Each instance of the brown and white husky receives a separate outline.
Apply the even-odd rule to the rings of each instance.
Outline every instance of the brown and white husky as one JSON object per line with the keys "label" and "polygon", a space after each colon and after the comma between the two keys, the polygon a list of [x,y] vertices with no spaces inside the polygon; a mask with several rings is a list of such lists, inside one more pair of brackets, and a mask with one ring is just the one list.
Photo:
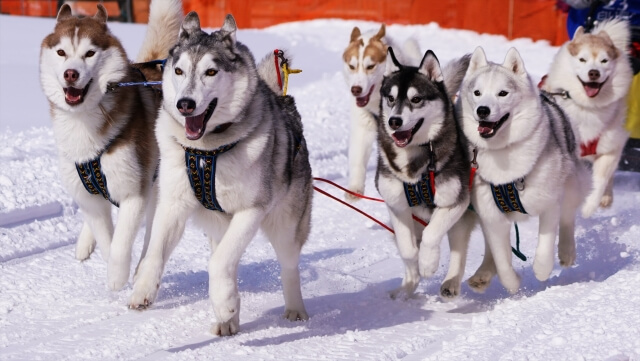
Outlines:
{"label": "brown and white husky", "polygon": [[[104,259],[108,261],[108,288],[118,291],[129,279],[132,245],[144,215],[148,210],[147,227],[151,224],[155,199],[153,180],[159,157],[154,128],[162,96],[155,89],[140,86],[118,87],[119,82],[161,81],[162,72],[159,65],[133,66],[118,39],[108,30],[106,9],[98,3],[96,14],[92,17],[73,16],[69,5],[63,5],[58,14],[54,31],[45,37],[41,45],[40,62],[40,79],[42,88],[50,104],[50,110],[59,159],[59,170],[63,183],[83,213],[84,223],[76,245],[76,258],[83,261],[90,256],[97,244]],[[140,63],[167,57],[169,50],[176,42],[183,13],[181,0],[153,0],[150,6],[149,26],[141,49],[136,61]],[[119,207],[115,229],[111,216],[112,204]],[[145,246],[148,242],[148,231]]]}

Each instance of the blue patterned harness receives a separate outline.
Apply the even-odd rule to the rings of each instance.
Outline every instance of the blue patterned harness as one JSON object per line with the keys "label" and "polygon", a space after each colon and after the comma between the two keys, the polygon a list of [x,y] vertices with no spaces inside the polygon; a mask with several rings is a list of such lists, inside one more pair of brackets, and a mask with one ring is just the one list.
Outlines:
{"label": "blue patterned harness", "polygon": [[105,148],[93,159],[86,162],[79,163],[75,163],[76,169],[81,181],[85,188],[90,194],[101,195],[115,206],[119,207],[118,202],[114,201],[110,196],[107,185],[107,179],[102,171],[100,159],[102,154],[109,148],[112,142],[109,142]]}
{"label": "blue patterned harness", "polygon": [[524,190],[524,178],[521,178],[513,182],[499,185],[490,184],[495,204],[500,209],[502,213],[509,213],[514,211],[527,214],[520,200],[518,191]]}

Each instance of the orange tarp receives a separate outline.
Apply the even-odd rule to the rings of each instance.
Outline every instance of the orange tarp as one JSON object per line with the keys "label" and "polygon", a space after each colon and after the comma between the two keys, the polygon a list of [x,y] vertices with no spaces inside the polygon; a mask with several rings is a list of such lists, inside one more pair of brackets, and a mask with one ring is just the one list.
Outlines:
{"label": "orange tarp", "polygon": [[[555,9],[556,0],[443,0],[435,1],[411,0],[183,0],[185,12],[194,10],[198,12],[203,27],[220,27],[227,12],[233,14],[240,28],[261,28],[284,22],[322,18],[363,19],[390,24],[423,24],[434,22],[445,28],[467,29],[483,33],[500,34],[509,38],[528,37],[536,40],[545,39],[557,46],[568,39],[565,24],[567,15]],[[19,15],[46,16],[55,16],[57,0],[0,0],[0,12]],[[131,0],[133,4],[134,22],[147,23],[150,0]],[[92,14],[98,1],[83,1],[75,1],[75,6],[79,12]],[[110,15],[117,15],[117,3],[106,1]]]}

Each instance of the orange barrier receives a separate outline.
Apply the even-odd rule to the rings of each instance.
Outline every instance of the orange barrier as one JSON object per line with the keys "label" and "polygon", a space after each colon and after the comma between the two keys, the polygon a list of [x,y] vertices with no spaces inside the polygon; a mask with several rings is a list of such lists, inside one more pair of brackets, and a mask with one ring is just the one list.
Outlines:
{"label": "orange barrier", "polygon": [[[501,34],[510,39],[522,37],[527,37],[536,40],[545,39],[556,46],[568,40],[566,29],[566,14],[556,9],[556,0],[441,0],[437,1],[393,0],[183,0],[185,12],[194,10],[199,13],[203,27],[220,27],[227,12],[233,14],[240,28],[261,28],[284,22],[325,18],[359,19],[391,24],[425,24],[434,21],[444,28],[467,29],[482,33]],[[0,5],[0,12],[18,15],[45,16],[55,16],[57,0],[1,0]],[[147,23],[150,0],[132,0],[134,22]],[[93,14],[97,1],[84,1],[74,2],[79,9],[89,9],[86,13]],[[110,15],[114,15],[118,11],[116,6],[115,10],[108,8]],[[104,5],[116,3],[105,2]]]}

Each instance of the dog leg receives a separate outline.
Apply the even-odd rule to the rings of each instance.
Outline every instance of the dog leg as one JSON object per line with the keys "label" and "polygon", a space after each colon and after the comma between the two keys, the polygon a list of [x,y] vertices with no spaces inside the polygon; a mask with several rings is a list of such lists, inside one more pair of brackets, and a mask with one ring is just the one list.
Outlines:
{"label": "dog leg", "polygon": [[182,202],[172,199],[160,200],[154,218],[154,224],[151,230],[151,236],[147,253],[140,263],[134,284],[132,293],[129,300],[129,307],[133,309],[143,309],[149,306],[156,298],[165,264],[183,234],[187,218],[189,212]]}
{"label": "dog leg", "polygon": [[421,276],[427,278],[432,276],[438,269],[440,257],[440,244],[444,236],[450,229],[460,218],[468,206],[467,201],[449,208],[437,207],[434,210],[428,225],[424,230],[422,236],[422,241],[419,248],[419,271]]}
{"label": "dog leg", "polygon": [[131,259],[132,245],[136,237],[144,212],[146,204],[146,198],[141,195],[136,197],[130,197],[121,202],[111,248],[107,274],[108,286],[111,290],[116,291],[123,287],[127,283],[129,276],[131,264]]}
{"label": "dog leg", "polygon": [[232,335],[238,332],[239,328],[240,298],[237,287],[237,270],[240,259],[246,248],[257,232],[258,228],[266,214],[265,210],[252,208],[235,213],[232,218],[227,231],[219,243],[215,252],[210,259],[209,266],[209,293],[217,320],[212,328],[212,332],[220,336]]}
{"label": "dog leg", "polygon": [[76,252],[75,256],[77,260],[83,261],[89,258],[93,252],[96,246],[96,242],[91,231],[89,224],[85,221],[82,228],[76,244]]}
{"label": "dog leg", "polygon": [[[546,281],[549,277],[553,269],[554,261],[554,253],[556,237],[558,236],[559,219],[561,215],[560,206],[552,206],[540,214],[539,219],[539,236],[533,266],[533,270],[536,277],[539,281]],[[565,199],[560,199],[558,203],[562,204]]]}
{"label": "dog leg", "polygon": [[158,188],[157,182],[155,182],[151,188],[150,194],[148,197],[147,206],[145,212],[145,233],[142,251],[141,252],[140,258],[134,272],[134,279],[135,279],[139,269],[141,263],[147,252],[151,236],[151,232],[156,209],[157,206]]}
{"label": "dog leg", "polygon": [[482,221],[483,230],[495,263],[496,271],[503,286],[512,294],[516,292],[519,288],[520,282],[520,278],[513,268],[511,260],[510,227],[512,223],[505,219],[493,220],[490,225]]}
{"label": "dog leg", "polygon": [[613,177],[611,177],[608,182],[603,196],[600,202],[600,207],[604,208],[608,208],[612,205],[613,201]]}
{"label": "dog leg", "polygon": [[413,221],[410,208],[404,209],[397,213],[394,209],[388,207],[392,225],[395,233],[396,241],[400,256],[405,264],[405,275],[403,279],[401,287],[390,292],[391,299],[402,298],[406,299],[412,296],[420,281],[420,276],[418,266],[418,248],[416,236],[414,232]]}
{"label": "dog leg", "polygon": [[575,231],[575,221],[576,213],[582,201],[582,193],[580,189],[579,180],[574,176],[571,175],[565,187],[565,195],[562,204],[560,219],[559,233],[558,250],[558,256],[560,265],[564,267],[571,267],[575,262],[576,256]]}
{"label": "dog leg", "polygon": [[441,286],[440,291],[441,296],[446,299],[452,299],[456,297],[460,294],[461,286],[461,282],[464,272],[469,241],[471,233],[476,223],[476,214],[472,211],[466,211],[457,223],[455,223],[448,232],[448,236],[450,248],[450,252],[449,269],[444,281]]}
{"label": "dog leg", "polygon": [[[349,171],[349,184],[348,189],[353,192],[360,194],[364,194],[366,171],[368,161],[372,152],[373,144],[377,135],[375,121],[367,118],[372,118],[367,111],[358,109],[358,111],[352,111],[352,118],[348,153]],[[349,201],[355,201],[361,199],[348,193],[345,193],[345,199]]]}
{"label": "dog leg", "polygon": [[492,278],[497,272],[494,260],[487,240],[487,236],[483,228],[485,247],[485,252],[482,263],[473,276],[469,278],[467,282],[469,286],[474,292],[479,293],[484,293],[489,286]]}
{"label": "dog leg", "polygon": [[95,238],[97,246],[101,253],[104,260],[108,262],[110,257],[110,249],[114,230],[113,223],[111,216],[111,203],[95,196],[87,193],[86,196],[84,194],[76,199],[79,206],[83,213],[83,217],[85,221],[89,226],[90,232]]}
{"label": "dog leg", "polygon": [[586,200],[582,208],[582,215],[586,218],[590,217],[597,209],[601,203],[609,182],[613,177],[614,172],[617,167],[620,156],[614,154],[608,153],[606,154],[598,155],[593,165],[593,188]]}

